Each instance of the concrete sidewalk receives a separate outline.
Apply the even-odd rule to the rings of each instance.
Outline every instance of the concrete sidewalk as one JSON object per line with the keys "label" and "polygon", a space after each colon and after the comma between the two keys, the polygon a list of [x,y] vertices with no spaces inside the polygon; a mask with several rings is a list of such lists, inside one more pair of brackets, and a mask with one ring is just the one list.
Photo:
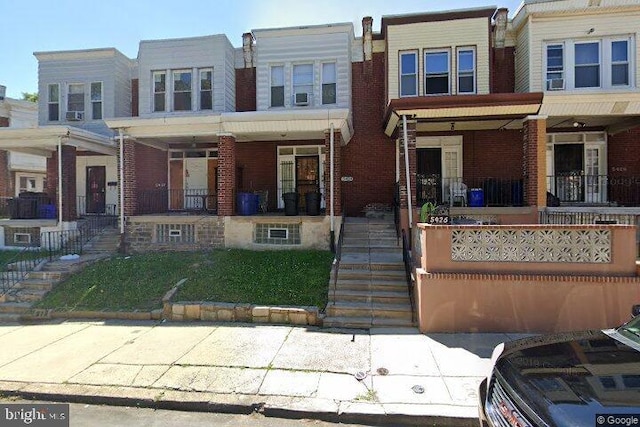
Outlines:
{"label": "concrete sidewalk", "polygon": [[272,416],[310,418],[344,422],[437,425],[477,425],[477,385],[488,371],[492,349],[497,343],[518,337],[504,334],[421,334],[415,329],[374,329],[370,331],[242,324],[71,321],[31,325],[0,325],[0,394],[48,400],[146,406],[160,408],[247,413],[259,411]]}

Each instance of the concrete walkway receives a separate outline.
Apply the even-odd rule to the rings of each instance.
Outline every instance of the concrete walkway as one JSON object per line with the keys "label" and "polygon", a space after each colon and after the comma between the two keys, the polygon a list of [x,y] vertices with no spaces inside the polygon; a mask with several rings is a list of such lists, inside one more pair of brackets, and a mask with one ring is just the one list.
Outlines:
{"label": "concrete walkway", "polygon": [[504,334],[420,334],[414,329],[373,329],[369,332],[358,330],[308,328],[246,324],[169,323],[110,321],[69,321],[32,325],[0,325],[0,393],[38,399],[196,410],[247,413],[258,411],[274,416],[324,419],[330,421],[398,424],[477,425],[477,385],[489,369],[489,358],[496,343],[517,337]]}

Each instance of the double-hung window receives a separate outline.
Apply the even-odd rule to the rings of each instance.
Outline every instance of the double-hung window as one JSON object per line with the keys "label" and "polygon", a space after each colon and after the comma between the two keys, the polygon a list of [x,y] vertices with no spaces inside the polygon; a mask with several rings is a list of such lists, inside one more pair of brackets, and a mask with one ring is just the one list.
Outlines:
{"label": "double-hung window", "polygon": [[284,107],[284,66],[272,66],[270,69],[270,107]]}
{"label": "double-hung window", "polygon": [[574,47],[575,59],[574,76],[575,88],[589,88],[600,87],[600,62],[600,42],[589,42],[587,43],[575,43]]}
{"label": "double-hung window", "polygon": [[154,99],[153,112],[162,112],[166,111],[166,107],[165,103],[166,97],[166,72],[162,71],[157,71],[153,73],[153,85]]}
{"label": "double-hung window", "polygon": [[200,110],[212,110],[212,73],[213,73],[212,69],[200,69],[199,72],[200,77],[199,84],[199,94]]}
{"label": "double-hung window", "polygon": [[448,49],[443,51],[431,51],[425,52],[425,95],[450,94],[450,66],[449,53]]}
{"label": "double-hung window", "polygon": [[85,100],[84,92],[85,88],[84,84],[68,84],[67,112],[84,112],[85,108],[84,104]]}
{"label": "double-hung window", "polygon": [[313,64],[299,64],[293,66],[293,83],[294,105],[310,105],[313,93],[313,81],[314,77],[313,68]]}
{"label": "double-hung window", "polygon": [[59,121],[60,113],[59,114],[60,106],[60,97],[59,84],[48,84],[48,100],[47,98],[48,105],[48,121]]}
{"label": "double-hung window", "polygon": [[629,76],[629,40],[615,40],[611,42],[611,86],[629,86],[630,81]]}
{"label": "double-hung window", "polygon": [[102,82],[92,82],[90,86],[90,92],[92,112],[92,119],[99,120],[103,118],[103,93]]}
{"label": "double-hung window", "polygon": [[400,97],[413,96],[418,96],[418,65],[417,60],[418,54],[414,51],[410,52],[404,52],[400,53]]}
{"label": "double-hung window", "polygon": [[192,72],[189,70],[175,70],[173,73],[173,111],[188,111],[192,109],[191,101],[192,95]]}
{"label": "double-hung window", "polygon": [[546,84],[547,90],[561,90],[565,88],[564,71],[564,44],[552,44],[547,46],[546,56],[547,60],[546,67]]}
{"label": "double-hung window", "polygon": [[336,63],[322,63],[322,105],[331,104],[336,104]]}
{"label": "double-hung window", "polygon": [[476,92],[475,83],[476,80],[475,75],[476,62],[475,57],[475,50],[472,48],[460,48],[457,52],[457,74],[458,86],[457,93],[468,93],[472,94]]}

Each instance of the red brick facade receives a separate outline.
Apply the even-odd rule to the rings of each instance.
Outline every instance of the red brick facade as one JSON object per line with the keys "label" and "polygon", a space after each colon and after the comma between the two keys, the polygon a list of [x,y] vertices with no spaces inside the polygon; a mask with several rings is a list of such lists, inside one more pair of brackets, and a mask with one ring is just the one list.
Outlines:
{"label": "red brick facade", "polygon": [[[167,152],[143,145],[130,140],[124,140],[124,215],[129,216],[138,214],[138,203],[143,192],[153,190],[164,189],[168,188],[167,179]],[[118,168],[120,163],[118,158]]]}
{"label": "red brick facade", "polygon": [[515,47],[506,47],[504,48],[493,48],[491,54],[491,72],[490,93],[513,93],[515,90]]}
{"label": "red brick facade", "polygon": [[395,141],[384,134],[385,84],[386,74],[384,53],[374,53],[372,61],[352,63],[352,106],[354,133],[350,142],[342,150],[342,176],[352,177],[353,181],[343,183],[342,190],[345,213],[350,216],[362,215],[363,209],[369,203],[380,203],[392,206],[395,180]]}
{"label": "red brick facade", "polygon": [[608,158],[608,173],[610,177],[635,176],[640,176],[640,150],[639,146],[640,138],[640,126],[636,128],[613,135],[609,135],[608,140],[607,152]]}
{"label": "red brick facade", "polygon": [[235,200],[234,200],[236,185],[236,141],[234,136],[230,135],[219,136],[218,143],[218,216],[229,216],[234,215],[235,207]]}
{"label": "red brick facade", "polygon": [[[124,193],[123,214],[126,216],[134,216],[137,212],[137,203],[138,199],[137,194],[136,165],[136,142],[129,140],[124,140],[123,145],[123,154],[124,182],[122,186]],[[119,160],[117,164],[121,164]]]}
{"label": "red brick facade", "polygon": [[[541,199],[541,192],[546,193],[545,189],[541,188],[541,181],[544,181],[544,177],[545,171],[541,171],[541,166],[540,162],[541,158],[546,149],[546,136],[540,133],[545,133],[546,123],[546,119],[530,119],[524,121],[523,140],[523,162],[522,162],[524,182],[524,199],[525,205],[544,207],[545,203]],[[541,141],[545,141],[541,147]]]}
{"label": "red brick facade", "polygon": [[518,130],[492,130],[490,131],[472,131],[463,133],[463,177],[473,180],[488,178],[518,179],[522,177],[522,162],[523,158],[522,139],[522,132]]}
{"label": "red brick facade", "polygon": [[[338,216],[342,214],[342,183],[341,179],[342,173],[342,157],[341,153],[342,149],[342,138],[340,130],[334,130],[334,177],[333,181],[334,187],[334,215]],[[330,156],[331,136],[330,132],[325,132],[325,166],[324,170],[325,184],[325,199],[326,213],[330,216],[331,198],[331,158]]]}
{"label": "red brick facade", "polygon": [[236,70],[235,86],[236,90],[236,112],[252,111],[256,111],[256,68],[242,68]]}
{"label": "red brick facade", "polygon": [[[62,221],[74,221],[77,219],[76,164],[76,147],[62,145],[62,185],[63,189],[62,212]],[[47,157],[47,185],[45,192],[54,199],[54,204],[58,207],[58,152],[54,151],[51,157]]]}
{"label": "red brick facade", "polygon": [[[0,149],[0,197],[10,197],[14,195],[12,190],[13,186],[11,174],[9,170],[8,157],[8,152]],[[9,127],[9,117],[0,117],[0,127]]]}

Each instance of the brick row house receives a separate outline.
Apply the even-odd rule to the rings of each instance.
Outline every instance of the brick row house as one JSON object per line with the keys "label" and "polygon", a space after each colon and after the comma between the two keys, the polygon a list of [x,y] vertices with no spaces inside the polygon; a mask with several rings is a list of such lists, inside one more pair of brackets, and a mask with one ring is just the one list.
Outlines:
{"label": "brick row house", "polygon": [[243,35],[242,47],[234,47],[224,34],[182,39],[140,41],[137,59],[130,59],[113,49],[35,53],[39,63],[39,127],[28,130],[0,130],[0,149],[20,148],[47,157],[46,191],[61,208],[52,226],[69,227],[83,214],[119,214],[124,248],[134,251],[220,247],[269,248],[329,248],[344,215],[360,216],[370,209],[400,205],[403,229],[412,227],[424,202],[448,205],[451,217],[459,221],[510,224],[603,219],[635,221],[640,211],[640,91],[638,31],[639,5],[633,0],[559,1],[525,1],[510,20],[507,9],[484,8],[382,17],[380,32],[374,32],[372,18],[362,19],[362,36],[356,37],[352,23],[254,30]]}

